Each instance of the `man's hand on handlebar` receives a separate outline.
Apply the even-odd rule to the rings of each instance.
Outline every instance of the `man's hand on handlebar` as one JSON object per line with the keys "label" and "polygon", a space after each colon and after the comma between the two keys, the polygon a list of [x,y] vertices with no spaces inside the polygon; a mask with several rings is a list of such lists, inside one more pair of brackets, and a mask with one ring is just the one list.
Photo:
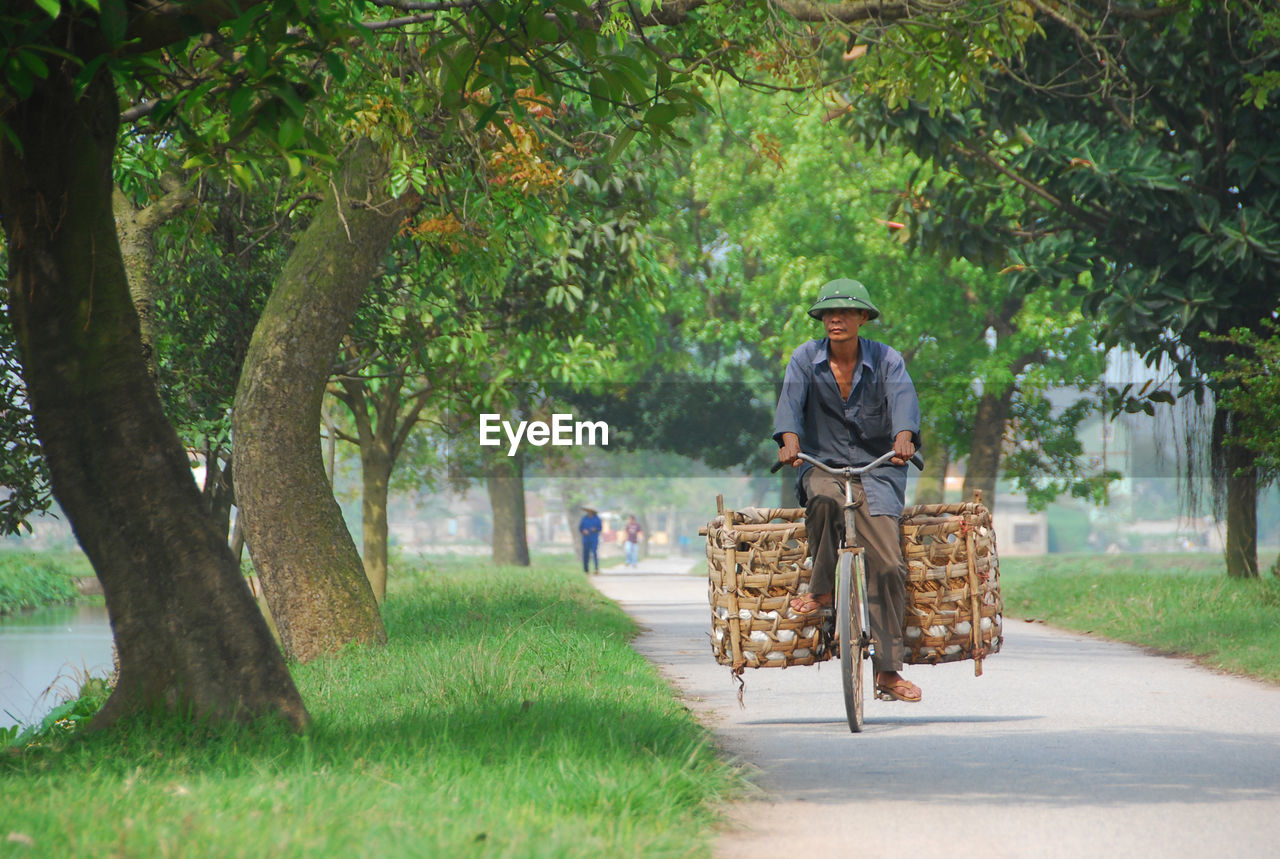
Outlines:
{"label": "man's hand on handlebar", "polygon": [[904,465],[911,460],[916,451],[911,432],[905,430],[898,433],[895,439],[893,448],[895,455],[890,461],[896,465]]}
{"label": "man's hand on handlebar", "polygon": [[798,435],[794,433],[783,433],[782,438],[783,443],[778,452],[778,460],[780,464],[796,467],[803,462],[797,457],[801,451]]}

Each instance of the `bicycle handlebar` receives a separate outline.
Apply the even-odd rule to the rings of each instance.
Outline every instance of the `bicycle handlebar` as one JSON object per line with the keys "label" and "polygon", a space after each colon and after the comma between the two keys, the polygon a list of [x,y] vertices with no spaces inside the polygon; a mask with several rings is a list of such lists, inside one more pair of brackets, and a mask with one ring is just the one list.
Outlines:
{"label": "bicycle handlebar", "polygon": [[[891,450],[866,465],[856,467],[852,466],[836,467],[829,466],[805,453],[799,453],[796,457],[819,468],[836,477],[846,476],[850,477],[859,476],[884,464],[894,457],[895,452]],[[924,461],[917,451],[908,462],[916,466],[918,470],[923,470]],[[770,469],[770,473],[775,473],[787,463],[779,461]]]}

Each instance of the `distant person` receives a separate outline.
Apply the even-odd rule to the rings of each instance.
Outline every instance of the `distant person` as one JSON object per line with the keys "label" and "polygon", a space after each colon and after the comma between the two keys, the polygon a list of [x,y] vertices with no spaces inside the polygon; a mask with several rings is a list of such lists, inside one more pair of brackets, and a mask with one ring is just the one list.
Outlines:
{"label": "distant person", "polygon": [[594,560],[594,571],[599,573],[598,543],[603,524],[594,507],[583,506],[584,514],[579,523],[579,529],[582,541],[582,556],[584,573],[591,573],[589,563]]}
{"label": "distant person", "polygon": [[[774,419],[779,461],[799,468],[797,495],[806,508],[806,524],[813,563],[810,593],[797,596],[790,604],[796,614],[809,614],[832,605],[837,554],[843,528],[843,483],[796,458],[802,451],[831,466],[862,466],[892,448],[894,465],[905,465],[920,445],[920,411],[916,392],[900,352],[860,335],[862,326],[880,316],[862,282],[843,278],[824,284],[808,314],[822,323],[827,337],[808,341],[794,351],[787,367]],[[873,661],[877,693],[904,702],[921,701],[921,689],[900,675],[904,657],[903,624],[907,571],[899,540],[899,520],[904,508],[906,468],[869,472],[853,484],[857,544],[865,550],[869,622],[876,645]]]}
{"label": "distant person", "polygon": [[630,515],[624,529],[624,542],[625,562],[627,566],[635,568],[638,564],[638,539],[643,530],[634,515]]}

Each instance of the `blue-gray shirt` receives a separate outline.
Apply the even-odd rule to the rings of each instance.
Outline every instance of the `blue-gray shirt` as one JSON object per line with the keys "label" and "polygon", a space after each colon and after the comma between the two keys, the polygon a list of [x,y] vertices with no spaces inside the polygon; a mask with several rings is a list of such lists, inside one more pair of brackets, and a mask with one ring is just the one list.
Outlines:
{"label": "blue-gray shirt", "polygon": [[[827,338],[809,341],[794,351],[787,366],[775,414],[774,439],[781,445],[783,433],[792,432],[799,436],[801,450],[831,465],[864,465],[892,448],[897,432],[911,431],[915,445],[920,448],[920,411],[917,395],[901,354],[889,346],[859,337],[859,363],[854,370],[849,399],[842,398],[830,366]],[[870,515],[901,515],[904,505],[907,468],[888,464],[862,476]],[[810,466],[805,464],[799,469],[798,480]]]}

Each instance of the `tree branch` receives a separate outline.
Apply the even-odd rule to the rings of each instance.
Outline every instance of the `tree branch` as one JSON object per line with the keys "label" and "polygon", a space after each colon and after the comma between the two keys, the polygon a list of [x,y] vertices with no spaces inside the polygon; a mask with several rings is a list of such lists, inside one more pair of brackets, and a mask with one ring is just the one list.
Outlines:
{"label": "tree branch", "polygon": [[954,145],[955,149],[967,158],[982,162],[1022,187],[1084,224],[1101,232],[1107,227],[1107,220],[1099,215],[1081,208],[1073,203],[1059,198],[1041,185],[1028,179],[1005,165],[992,155],[973,145],[971,141],[966,140],[964,145],[958,142]]}
{"label": "tree branch", "polygon": [[837,3],[815,2],[811,0],[773,0],[776,6],[799,21],[851,23],[862,21],[878,20],[882,21],[895,20],[949,11],[962,5],[960,0],[846,0]]}
{"label": "tree branch", "polygon": [[177,0],[133,0],[129,4],[129,20],[125,45],[129,53],[140,54],[185,41],[192,35],[191,25],[194,20],[207,32],[215,30],[221,25],[236,18],[265,3],[251,2],[240,4],[226,0],[197,0],[193,2],[181,2]]}

